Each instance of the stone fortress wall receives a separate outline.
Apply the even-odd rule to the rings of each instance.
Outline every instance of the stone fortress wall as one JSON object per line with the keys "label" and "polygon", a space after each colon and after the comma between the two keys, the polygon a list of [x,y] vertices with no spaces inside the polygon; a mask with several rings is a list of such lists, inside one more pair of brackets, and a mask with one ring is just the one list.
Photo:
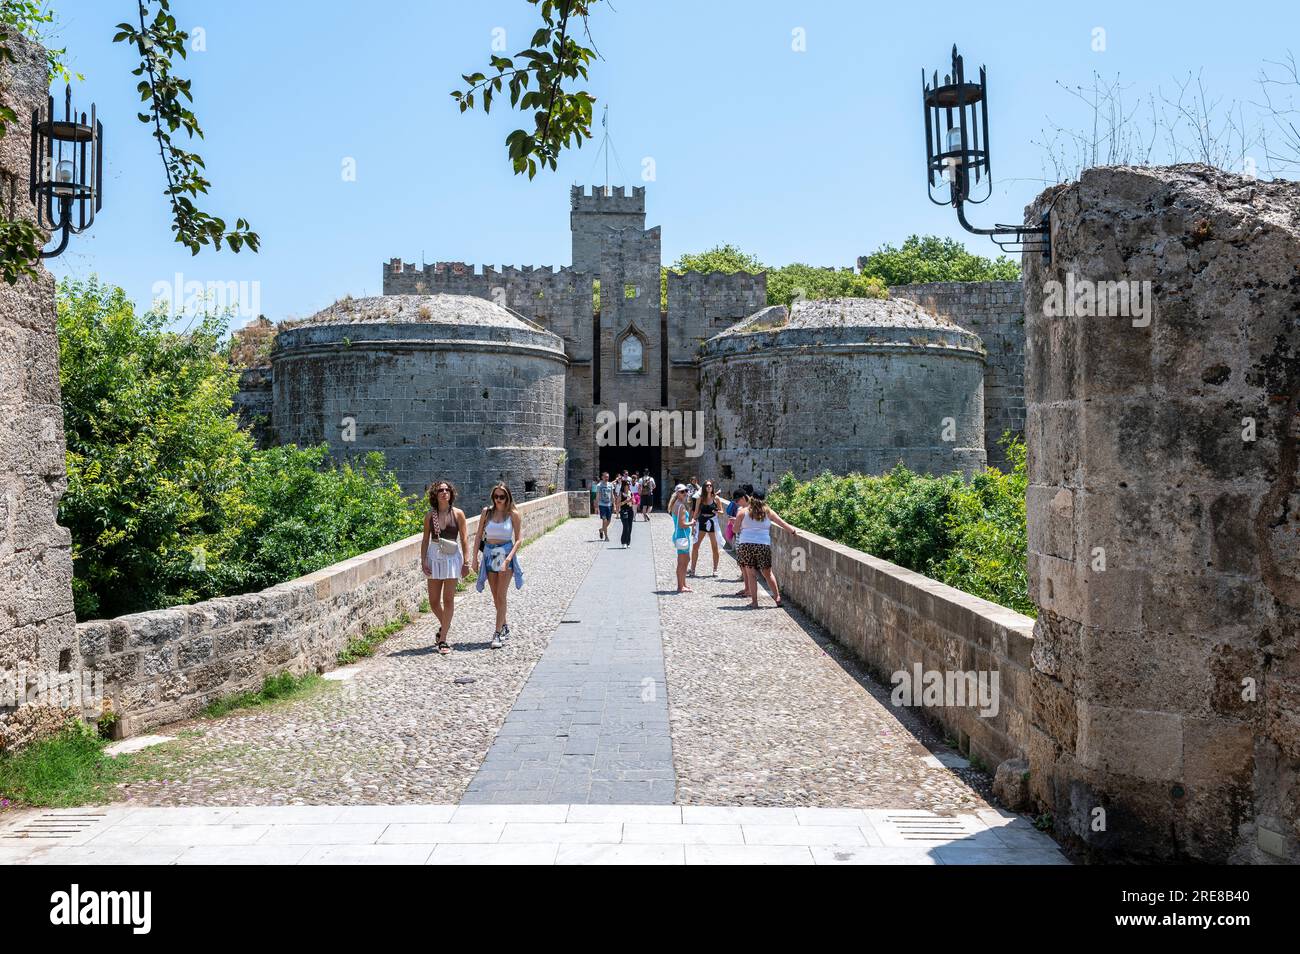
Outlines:
{"label": "stone fortress wall", "polygon": [[[1300,861],[1300,322],[1300,183],[1238,176],[1197,164],[1163,168],[1099,167],[1039,197],[1025,221],[1051,207],[1053,262],[1026,254],[1029,594],[1037,604],[1029,759],[1033,794],[1055,816],[1057,834],[1079,841],[1094,857],[1203,862]],[[1073,275],[1074,283],[1136,283],[1146,305],[1097,314],[1065,312],[1052,298]]]}
{"label": "stone fortress wall", "polygon": [[1008,466],[1006,455],[999,442],[1007,431],[1023,436],[1025,428],[1024,360],[1025,342],[1024,290],[1021,281],[994,281],[990,282],[936,282],[889,287],[890,297],[909,299],[942,317],[947,317],[979,336],[985,347],[984,394],[985,448],[989,465],[1004,469]]}
{"label": "stone fortress wall", "polygon": [[[0,604],[0,748],[13,747],[62,724],[64,712],[58,705],[11,705],[41,683],[74,678],[81,667],[73,611],[71,542],[69,532],[56,523],[58,503],[67,486],[53,278],[38,262],[35,277],[23,277],[13,284],[0,281]],[[40,46],[10,29],[6,42],[14,60],[0,63],[0,100],[18,116],[0,142],[0,176],[5,214],[12,219],[35,219],[35,210],[29,200],[29,116],[48,94],[47,62]]]}
{"label": "stone fortress wall", "polygon": [[906,300],[850,299],[796,302],[791,309],[774,305],[708,340],[701,354],[701,397],[708,423],[704,470],[725,480],[769,487],[787,473],[810,476],[823,472],[880,474],[901,463],[919,474],[976,473],[986,466],[983,399],[984,355],[979,336]]}
{"label": "stone fortress wall", "polygon": [[442,476],[462,486],[469,500],[486,499],[487,487],[502,478],[520,500],[547,495],[563,482],[565,359],[559,338],[497,306],[469,296],[443,295],[348,299],[279,334],[271,358],[277,438],[304,446],[327,441],[334,459],[354,459],[374,450],[382,453],[406,494],[422,494],[429,482]]}
{"label": "stone fortress wall", "polygon": [[[562,338],[569,365],[565,396],[567,487],[584,488],[603,464],[597,442],[597,417],[602,411],[617,415],[621,404],[630,410],[666,409],[692,413],[699,410],[698,357],[704,340],[764,306],[767,280],[764,274],[668,272],[666,311],[660,303],[661,229],[645,227],[645,187],[571,187],[572,265],[563,267],[474,266],[463,262],[440,262],[417,266],[394,258],[383,266],[384,295],[464,294],[487,299],[522,314]],[[656,467],[650,454],[635,458],[605,457],[605,467],[650,466],[661,481],[698,472],[701,463],[681,446],[661,447]],[[620,361],[620,349],[630,335],[640,339],[643,359],[639,369],[624,369]],[[592,310],[598,286],[600,312]]]}

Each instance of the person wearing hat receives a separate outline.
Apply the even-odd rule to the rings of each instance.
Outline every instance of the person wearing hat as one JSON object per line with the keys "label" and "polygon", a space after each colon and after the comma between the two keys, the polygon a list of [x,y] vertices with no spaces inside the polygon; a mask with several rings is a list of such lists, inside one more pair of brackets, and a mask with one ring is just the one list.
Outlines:
{"label": "person wearing hat", "polygon": [[674,529],[672,538],[677,554],[676,576],[678,593],[690,592],[691,588],[686,583],[686,573],[691,554],[691,539],[694,522],[691,518],[688,502],[689,487],[679,483],[674,489],[668,508],[673,520]]}

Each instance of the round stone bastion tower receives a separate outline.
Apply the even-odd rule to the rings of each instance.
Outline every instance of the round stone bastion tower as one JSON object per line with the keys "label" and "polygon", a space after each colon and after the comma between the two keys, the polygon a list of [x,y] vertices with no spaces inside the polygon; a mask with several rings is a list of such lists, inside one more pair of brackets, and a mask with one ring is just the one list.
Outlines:
{"label": "round stone bastion tower", "polygon": [[704,451],[699,472],[720,479],[726,490],[743,481],[767,488],[789,471],[802,481],[822,472],[880,474],[900,463],[925,474],[972,473],[985,467],[983,384],[985,353],[980,337],[910,301],[856,298],[798,302],[790,309],[771,305],[702,344],[700,407],[703,413]]}
{"label": "round stone bastion tower", "polygon": [[503,479],[518,500],[542,496],[563,484],[566,360],[561,339],[510,310],[478,297],[438,294],[344,298],[310,318],[281,329],[273,350],[273,415],[278,443],[305,446],[327,442],[335,460],[352,459],[373,451],[382,452],[406,493],[421,494],[433,479],[449,479],[460,490],[457,504],[472,512],[487,502],[490,484]]}

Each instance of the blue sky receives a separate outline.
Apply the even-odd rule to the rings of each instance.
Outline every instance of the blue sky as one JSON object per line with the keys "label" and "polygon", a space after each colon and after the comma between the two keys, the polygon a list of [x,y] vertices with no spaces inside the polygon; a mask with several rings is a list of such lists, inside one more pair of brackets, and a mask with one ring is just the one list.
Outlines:
{"label": "blue sky", "polygon": [[[611,163],[613,183],[641,184],[643,159],[653,158],[656,179],[648,184],[648,223],[662,225],[664,259],[730,241],[773,263],[852,264],[856,256],[915,232],[956,236],[984,255],[996,249],[959,229],[951,209],[929,205],[924,192],[919,72],[946,66],[952,42],[989,71],[995,197],[973,217],[980,224],[1013,221],[1043,185],[1046,153],[1037,145],[1048,117],[1070,128],[1087,122],[1078,104],[1058,87],[1119,75],[1136,98],[1196,69],[1217,97],[1258,101],[1256,78],[1264,61],[1300,51],[1300,4],[1256,2],[1243,17],[1210,3],[917,3],[618,0],[592,17],[592,31],[604,59],[593,68],[589,89],[610,109],[611,134],[621,163]],[[194,80],[195,107],[208,138],[198,146],[214,186],[206,208],[229,219],[244,215],[263,238],[261,254],[189,253],[171,240],[160,161],[138,111],[131,49],[110,42],[114,26],[135,8],[131,0],[55,0],[54,45],[67,45],[71,67],[85,75],[73,96],[96,101],[106,128],[106,193],[101,218],[50,266],[58,277],[99,275],[147,305],[155,284],[181,272],[186,280],[259,282],[261,310],[274,320],[310,314],[344,294],[379,294],[382,262],[393,256],[507,265],[568,265],[568,191],[571,183],[604,181],[594,142],[531,181],[511,174],[502,140],[522,117],[506,110],[460,116],[449,94],[462,73],[485,68],[494,28],[505,28],[509,53],[525,47],[536,24],[534,9],[520,0],[357,3],[352,0],[172,0],[180,27],[202,29],[207,50],[193,52],[178,72]],[[356,161],[356,182],[340,174],[348,157]],[[807,38],[804,52],[791,49],[796,28]],[[1105,30],[1105,50],[1093,50],[1098,27]]]}

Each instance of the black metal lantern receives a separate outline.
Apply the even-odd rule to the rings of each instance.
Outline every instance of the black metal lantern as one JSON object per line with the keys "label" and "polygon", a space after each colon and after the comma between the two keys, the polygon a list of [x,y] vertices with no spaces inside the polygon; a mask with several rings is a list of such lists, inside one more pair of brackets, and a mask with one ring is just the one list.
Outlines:
{"label": "black metal lantern", "polygon": [[71,234],[83,232],[92,225],[97,211],[102,207],[102,125],[96,118],[95,105],[91,105],[89,117],[83,112],[78,116],[71,106],[71,90],[69,85],[65,93],[64,118],[56,119],[54,97],[50,96],[45,110],[38,108],[32,111],[30,197],[36,207],[38,227],[52,232],[62,231],[61,239],[54,249],[40,252],[41,259],[57,256],[66,249]]}
{"label": "black metal lantern", "polygon": [[[978,82],[967,81],[963,60],[954,44],[952,52],[952,70],[940,84],[937,70],[930,81],[922,71],[927,157],[927,188],[930,201],[940,205],[951,204],[957,211],[958,221],[968,232],[989,236],[1003,251],[1039,251],[1050,258],[1050,231],[1046,212],[1039,226],[996,225],[990,229],[973,227],[967,220],[964,209],[966,203],[979,204],[991,197],[990,156],[988,134],[988,107],[986,70],[981,66]],[[944,185],[948,188],[947,199],[941,198]],[[935,197],[936,186],[940,191],[940,198]]]}

